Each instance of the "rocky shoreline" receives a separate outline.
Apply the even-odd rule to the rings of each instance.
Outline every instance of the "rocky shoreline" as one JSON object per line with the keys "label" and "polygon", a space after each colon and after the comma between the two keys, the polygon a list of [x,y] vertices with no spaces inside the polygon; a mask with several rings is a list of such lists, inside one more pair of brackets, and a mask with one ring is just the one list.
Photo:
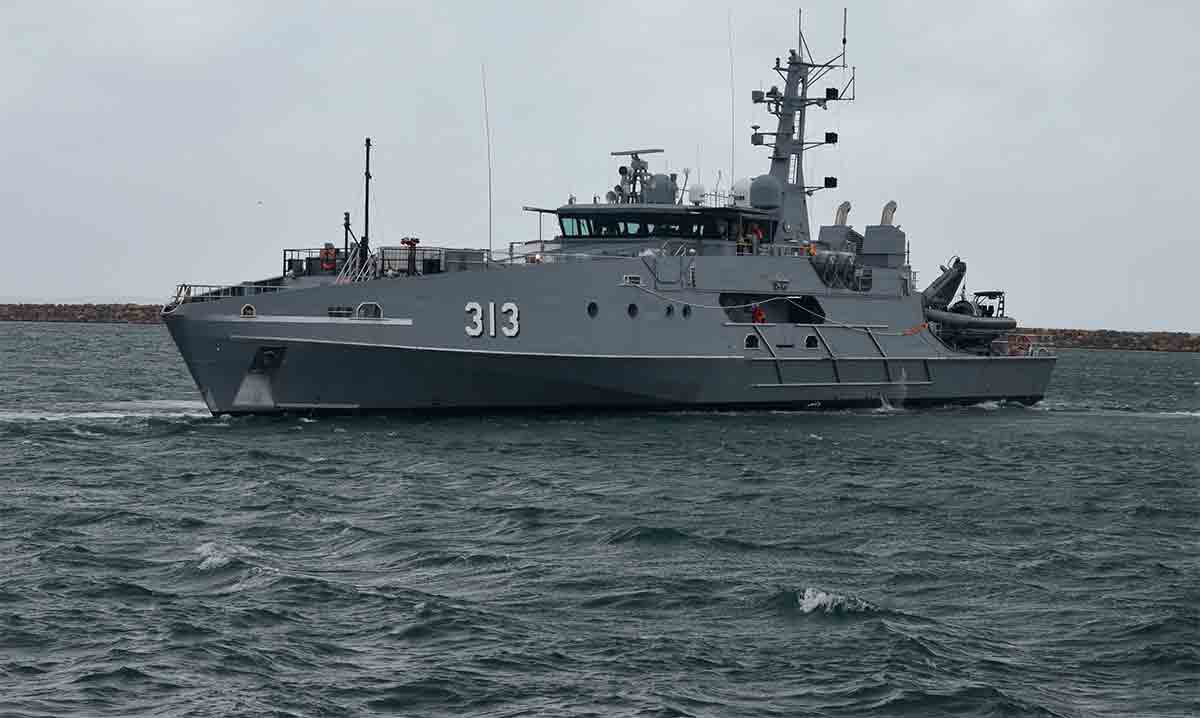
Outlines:
{"label": "rocky shoreline", "polygon": [[[1180,352],[1200,352],[1200,334],[1177,332],[1154,332],[1034,328],[1022,328],[1019,332],[1047,336],[1050,344],[1059,348],[1105,349]],[[160,322],[160,307],[156,305],[128,304],[0,304],[0,321],[115,323],[156,324]]]}
{"label": "rocky shoreline", "polygon": [[1048,343],[1056,348],[1075,348],[1175,352],[1200,352],[1200,334],[1195,334],[1180,332],[1154,332],[1036,328],[1022,328],[1017,332],[1044,336],[1048,338]]}
{"label": "rocky shoreline", "polygon": [[119,323],[156,324],[161,322],[159,305],[127,304],[92,304],[0,304],[0,321],[65,322],[88,323]]}

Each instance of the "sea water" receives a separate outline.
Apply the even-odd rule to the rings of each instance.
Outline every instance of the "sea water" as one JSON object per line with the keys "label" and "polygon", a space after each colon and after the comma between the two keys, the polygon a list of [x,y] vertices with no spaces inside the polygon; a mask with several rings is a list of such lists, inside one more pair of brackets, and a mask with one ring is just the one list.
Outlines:
{"label": "sea water", "polygon": [[1198,355],[1063,351],[1046,401],[1033,408],[998,404],[931,410],[580,413],[339,418],[213,418],[207,413],[163,327],[0,323],[0,715],[645,715],[649,716],[940,715],[1186,716],[1200,713],[1200,364]]}

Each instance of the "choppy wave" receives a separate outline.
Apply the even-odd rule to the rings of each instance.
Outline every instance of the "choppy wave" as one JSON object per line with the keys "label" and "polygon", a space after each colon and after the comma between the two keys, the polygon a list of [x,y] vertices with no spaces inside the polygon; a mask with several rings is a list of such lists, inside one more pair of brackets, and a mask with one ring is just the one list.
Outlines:
{"label": "choppy wave", "polygon": [[[1142,355],[1063,354],[1047,401],[1033,409],[1001,403],[927,410],[676,412],[437,418],[211,418],[194,389],[164,332],[109,329],[47,330],[45,342],[0,359],[0,713],[44,715],[349,715],[384,712],[430,715],[1117,715],[1194,713],[1200,618],[1196,610],[1200,500],[1193,419],[1200,414],[1185,358]],[[52,357],[80,356],[79,374],[66,377],[41,351]]]}
{"label": "choppy wave", "polygon": [[818,611],[828,614],[841,613],[865,613],[877,610],[876,606],[863,599],[828,593],[811,587],[805,589],[802,595],[797,597],[799,607],[802,613],[812,613]]}

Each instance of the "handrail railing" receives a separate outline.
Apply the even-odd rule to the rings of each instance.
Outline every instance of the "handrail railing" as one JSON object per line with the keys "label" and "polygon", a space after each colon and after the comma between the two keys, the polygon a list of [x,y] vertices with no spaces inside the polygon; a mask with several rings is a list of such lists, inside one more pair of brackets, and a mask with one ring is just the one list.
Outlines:
{"label": "handrail railing", "polygon": [[359,244],[355,242],[350,251],[346,256],[345,262],[335,278],[335,283],[339,284],[353,281],[350,277],[354,270],[359,251]]}
{"label": "handrail railing", "polygon": [[287,290],[286,286],[279,284],[250,283],[226,285],[196,284],[185,283],[177,285],[175,293],[166,306],[176,306],[182,303],[216,301],[233,297],[254,296]]}
{"label": "handrail railing", "polygon": [[[427,256],[448,251],[478,252],[479,260],[468,256],[456,257],[448,263],[443,261],[437,272],[460,271],[468,267],[485,269],[559,262],[621,260],[637,259],[631,255],[597,254],[558,251],[493,253],[486,250],[473,250],[461,248],[423,248]],[[187,283],[179,284],[170,300],[164,306],[164,311],[169,311],[182,304],[192,302],[203,302],[273,293],[294,288],[291,283],[295,278],[286,275],[270,282],[225,284],[205,284]],[[355,244],[345,256],[345,261],[334,278],[335,284],[354,283],[378,278],[404,276],[405,271],[396,271],[394,256],[383,261],[378,250],[368,255],[365,261],[360,261],[360,246]],[[418,275],[424,270],[418,264]]]}

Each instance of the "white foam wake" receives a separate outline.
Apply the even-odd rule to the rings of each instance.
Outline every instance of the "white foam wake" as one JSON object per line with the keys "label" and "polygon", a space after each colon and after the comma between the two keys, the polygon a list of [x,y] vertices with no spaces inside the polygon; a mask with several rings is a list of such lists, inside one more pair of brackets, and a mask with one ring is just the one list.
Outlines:
{"label": "white foam wake", "polygon": [[44,409],[0,410],[0,422],[63,421],[114,420],[145,418],[194,418],[212,416],[205,405],[198,401],[164,400],[63,404]]}

